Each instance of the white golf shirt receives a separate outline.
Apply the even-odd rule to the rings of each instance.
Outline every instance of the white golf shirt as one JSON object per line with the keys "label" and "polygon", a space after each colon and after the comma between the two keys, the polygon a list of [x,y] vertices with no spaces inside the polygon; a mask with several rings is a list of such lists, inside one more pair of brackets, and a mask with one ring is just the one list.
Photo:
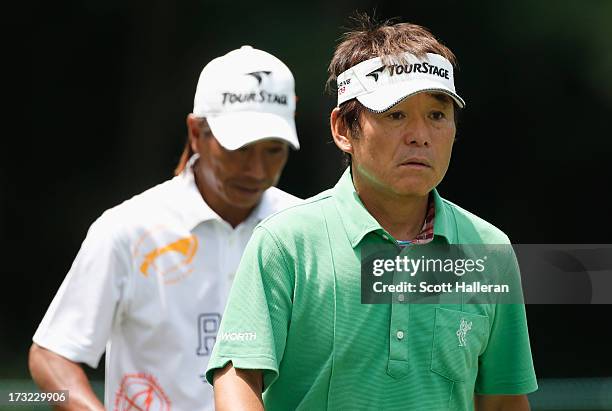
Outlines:
{"label": "white golf shirt", "polygon": [[33,337],[34,342],[73,361],[96,367],[106,349],[105,404],[107,409],[120,411],[129,409],[186,411],[214,409],[212,389],[205,380],[204,375],[232,280],[245,246],[258,222],[273,213],[301,201],[277,188],[270,188],[264,194],[260,203],[246,220],[234,229],[205,203],[196,187],[191,166],[193,158],[183,173],[107,211],[92,225],[70,270]]}

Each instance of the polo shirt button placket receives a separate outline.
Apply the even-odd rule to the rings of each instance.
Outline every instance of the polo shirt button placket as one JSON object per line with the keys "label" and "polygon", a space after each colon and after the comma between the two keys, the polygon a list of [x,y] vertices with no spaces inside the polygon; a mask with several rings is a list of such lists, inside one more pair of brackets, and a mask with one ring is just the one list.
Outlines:
{"label": "polo shirt button placket", "polygon": [[394,378],[398,379],[407,375],[410,368],[410,364],[408,356],[409,350],[409,340],[407,337],[407,331],[409,326],[410,304],[402,303],[407,297],[403,294],[399,294],[396,301],[391,304],[391,314],[389,333],[390,337],[389,354],[387,369],[387,373]]}

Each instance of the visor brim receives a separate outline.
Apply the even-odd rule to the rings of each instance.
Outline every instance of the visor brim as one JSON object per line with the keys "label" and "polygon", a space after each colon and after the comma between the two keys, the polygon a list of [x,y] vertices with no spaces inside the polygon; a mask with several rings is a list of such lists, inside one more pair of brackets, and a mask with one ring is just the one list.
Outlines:
{"label": "visor brim", "polygon": [[421,79],[418,80],[408,81],[388,85],[377,89],[373,92],[356,97],[358,101],[371,111],[379,113],[386,111],[407,98],[422,92],[441,93],[445,94],[451,97],[461,109],[465,107],[465,101],[455,92],[444,85],[438,82]]}

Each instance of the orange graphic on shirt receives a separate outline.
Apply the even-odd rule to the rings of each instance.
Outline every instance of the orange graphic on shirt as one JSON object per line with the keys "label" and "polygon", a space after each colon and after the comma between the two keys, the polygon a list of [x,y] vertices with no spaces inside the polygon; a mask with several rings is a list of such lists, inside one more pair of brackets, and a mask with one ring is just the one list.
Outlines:
{"label": "orange graphic on shirt", "polygon": [[157,248],[146,255],[144,261],[140,267],[140,271],[145,277],[148,276],[148,270],[150,265],[153,264],[156,258],[165,253],[172,252],[177,252],[186,257],[182,262],[182,264],[190,264],[197,250],[198,242],[195,235],[191,235],[191,236],[180,239],[163,247]]}
{"label": "orange graphic on shirt", "polygon": [[170,401],[153,376],[145,373],[139,373],[135,374],[126,374],[123,378],[115,398],[115,411],[171,411],[171,405]]}
{"label": "orange graphic on shirt", "polygon": [[133,256],[139,270],[145,278],[155,274],[163,278],[164,284],[174,284],[189,276],[193,272],[192,263],[198,248],[198,240],[195,235],[191,235],[176,239],[180,235],[162,226],[158,226],[151,230],[144,233],[136,243],[133,252]]}

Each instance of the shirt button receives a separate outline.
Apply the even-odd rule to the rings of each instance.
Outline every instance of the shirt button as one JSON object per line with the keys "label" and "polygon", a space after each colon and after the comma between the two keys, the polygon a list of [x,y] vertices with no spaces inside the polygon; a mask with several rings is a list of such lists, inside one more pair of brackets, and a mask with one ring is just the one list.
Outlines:
{"label": "shirt button", "polygon": [[399,302],[403,302],[405,299],[405,298],[404,294],[399,294],[398,296],[398,300]]}
{"label": "shirt button", "polygon": [[389,240],[389,237],[385,234],[383,234],[382,237],[383,239],[388,240]]}
{"label": "shirt button", "polygon": [[398,340],[402,340],[404,337],[404,332],[402,330],[398,330],[400,331],[397,331],[396,336]]}

